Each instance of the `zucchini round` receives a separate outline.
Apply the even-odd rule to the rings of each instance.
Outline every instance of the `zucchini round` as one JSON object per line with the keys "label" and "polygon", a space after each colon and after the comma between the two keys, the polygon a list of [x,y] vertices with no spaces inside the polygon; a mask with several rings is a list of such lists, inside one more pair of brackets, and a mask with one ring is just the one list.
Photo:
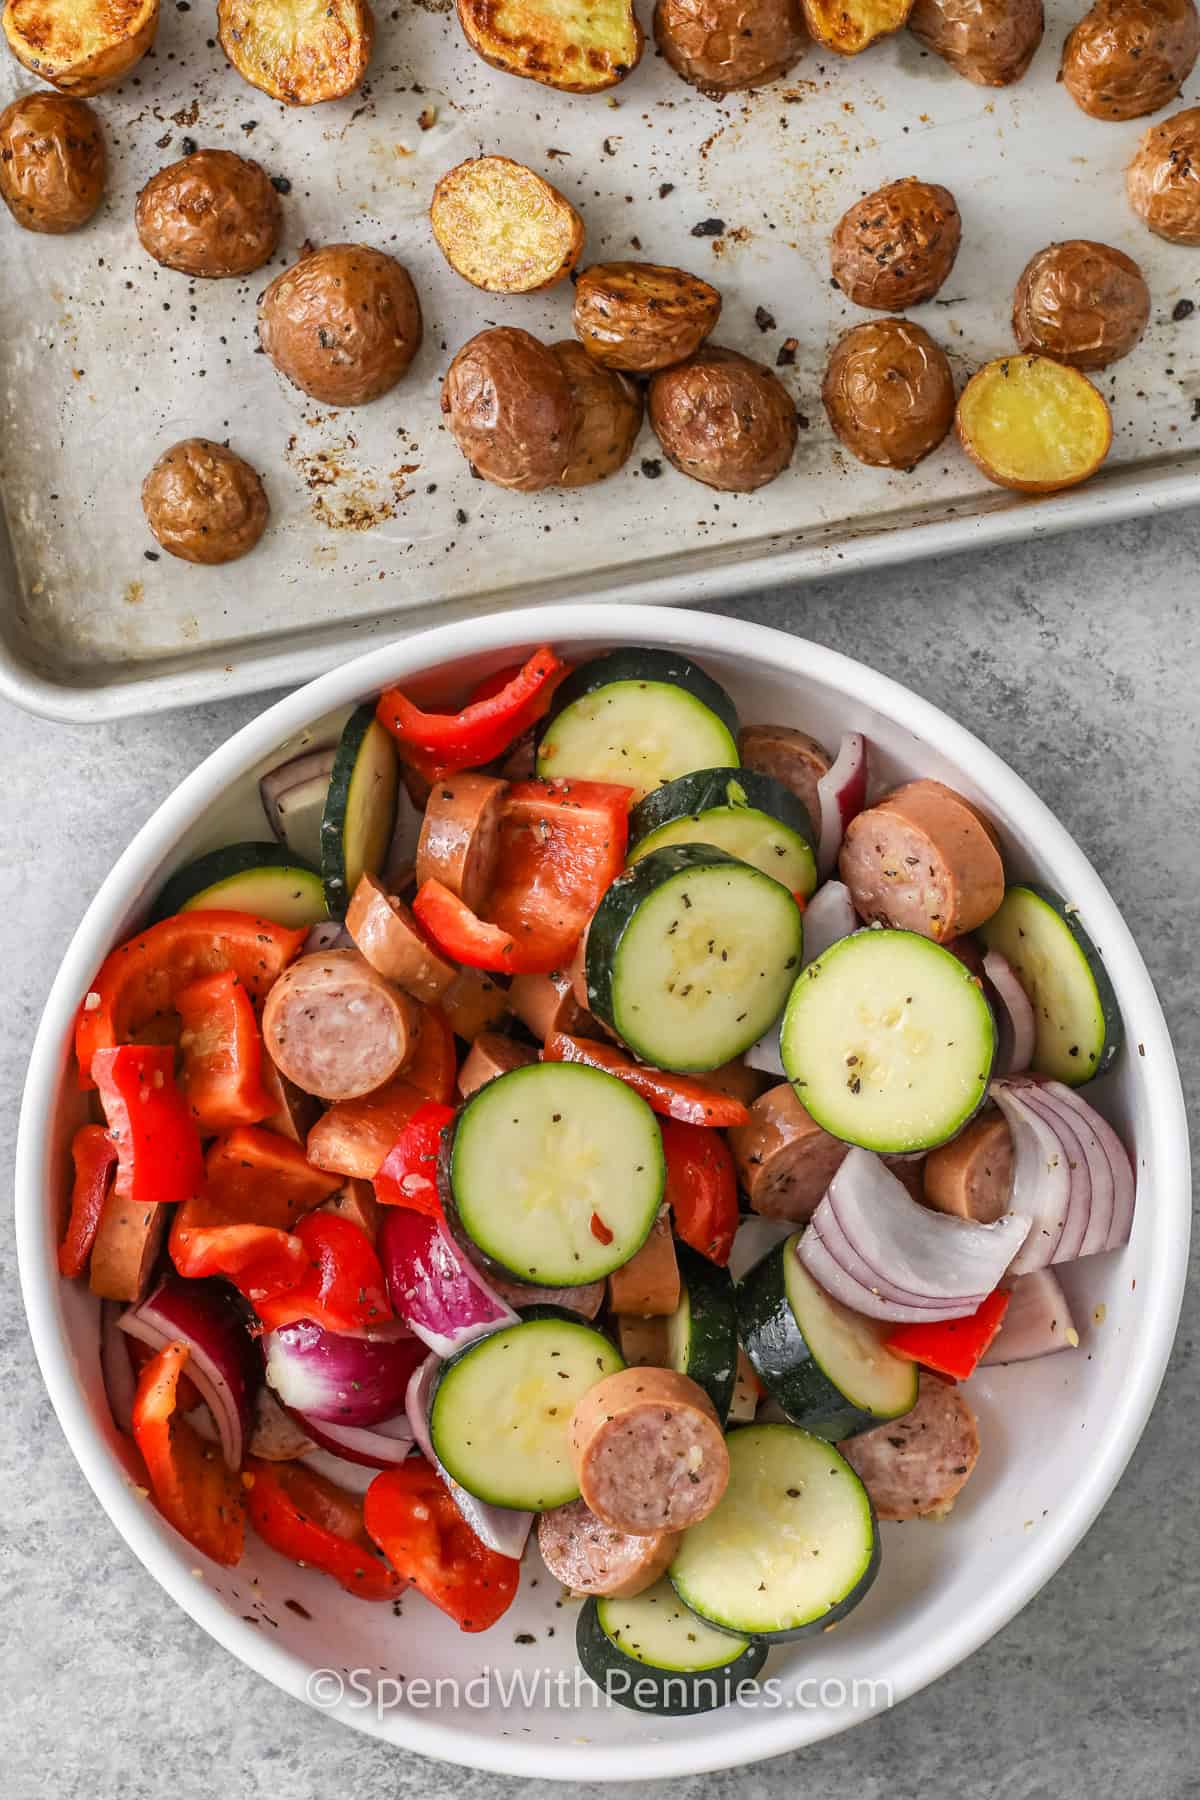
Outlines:
{"label": "zucchini round", "polygon": [[341,919],[363,872],[377,874],[384,866],[395,827],[399,787],[399,757],[390,734],[376,718],[373,706],[364,702],[348,718],[335,753],[320,827],[321,865],[329,915]]}
{"label": "zucchini round", "polygon": [[682,1605],[668,1580],[664,1579],[634,1598],[589,1598],[577,1623],[576,1646],[581,1666],[609,1699],[636,1711],[674,1718],[713,1710],[734,1701],[742,1684],[755,1682],[767,1655],[766,1646],[713,1629]]}
{"label": "zucchini round", "polygon": [[675,1248],[680,1278],[680,1301],[675,1311],[667,1320],[668,1366],[696,1382],[708,1395],[724,1428],[733,1396],[738,1360],[738,1334],[733,1285],[727,1270],[712,1263],[677,1240]]}
{"label": "zucchini round", "polygon": [[750,864],[806,898],[815,891],[817,880],[814,830],[805,805],[789,790],[771,776],[750,769],[723,767],[686,774],[648,794],[630,813],[630,863],[659,848],[676,843],[709,843]]}
{"label": "zucchini round", "polygon": [[291,928],[312,925],[328,916],[321,877],[293,853],[275,843],[243,842],[211,850],[175,873],[164,886],[154,906],[153,919],[158,920],[186,910],[226,909],[251,914]]}
{"label": "zucchini round", "polygon": [[1074,909],[1050,889],[1032,884],[1009,887],[998,911],[976,931],[984,946],[1006,956],[1033,1006],[1037,1033],[1032,1068],[1070,1086],[1080,1085],[1109,1069],[1123,1043],[1124,1033],[1118,1003],[1101,956]]}

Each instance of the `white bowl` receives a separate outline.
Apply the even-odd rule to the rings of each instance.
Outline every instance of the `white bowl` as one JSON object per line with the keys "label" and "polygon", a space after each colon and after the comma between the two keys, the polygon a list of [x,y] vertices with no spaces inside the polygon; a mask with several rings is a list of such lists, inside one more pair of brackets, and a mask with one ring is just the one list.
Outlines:
{"label": "white bowl", "polygon": [[[1098,876],[1062,827],[1022,781],[969,733],[903,687],[824,647],[732,619],[668,610],[581,605],[546,608],[446,626],[371,652],[276,704],[214,753],[137,834],[89,908],[58,973],[32,1053],[20,1125],[15,1213],[25,1302],[45,1381],[72,1450],[111,1520],[156,1579],[214,1638],[283,1689],[403,1748],[507,1774],[593,1780],[676,1775],[742,1764],[821,1739],[914,1692],[973,1652],[1020,1609],[1069,1555],[1108,1498],[1143,1430],[1162,1376],[1181,1306],[1190,1218],[1189,1156],[1181,1087],[1163,1016],[1139,952]],[[632,640],[687,650],[729,686],[745,718],[791,721],[831,743],[847,725],[868,733],[877,783],[920,773],[945,779],[985,804],[1000,830],[1011,874],[1040,877],[1074,901],[1103,954],[1124,1015],[1128,1046],[1097,1096],[1136,1151],[1139,1198],[1131,1245],[1066,1270],[1083,1347],[1030,1365],[988,1371],[970,1383],[984,1444],[978,1471],[948,1521],[884,1527],[883,1570],[866,1602],[838,1629],[774,1654],[767,1670],[780,1678],[779,1703],[666,1721],[594,1704],[588,1682],[574,1686],[574,1612],[530,1550],[518,1603],[489,1634],[465,1636],[418,1597],[406,1596],[401,1617],[345,1596],[324,1577],[294,1568],[250,1537],[243,1566],[228,1572],[208,1563],[169,1529],[130,1482],[98,1374],[96,1307],[86,1292],[58,1281],[53,1253],[69,1136],[80,1107],[68,1067],[74,1014],[104,953],[134,927],[161,880],[189,854],[237,835],[263,835],[256,778],[364,695],[448,667],[456,679],[479,676],[544,640],[573,655]],[[443,1677],[440,1697],[413,1690],[402,1704],[377,1679]],[[534,1685],[533,1703],[505,1702],[502,1682],[520,1669]]]}

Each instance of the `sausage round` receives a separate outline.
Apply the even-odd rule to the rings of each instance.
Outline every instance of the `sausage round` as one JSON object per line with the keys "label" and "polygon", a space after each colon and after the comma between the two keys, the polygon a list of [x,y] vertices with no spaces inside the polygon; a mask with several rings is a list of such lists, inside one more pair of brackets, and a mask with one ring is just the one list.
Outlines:
{"label": "sausage round", "polygon": [[498,1025],[508,1014],[508,991],[498,978],[478,969],[463,966],[442,998],[440,1008],[457,1037],[472,1042],[482,1033]]}
{"label": "sausage round", "polygon": [[958,1136],[929,1154],[924,1163],[924,1201],[937,1210],[983,1224],[994,1223],[1008,1209],[1013,1173],[1013,1144],[1008,1124],[1001,1115],[984,1116],[972,1121]]}
{"label": "sausage round", "polygon": [[570,1452],[583,1499],[593,1513],[616,1530],[641,1535],[683,1530],[708,1516],[719,1503],[729,1479],[729,1456],[714,1408],[706,1393],[686,1376],[661,1368],[632,1368],[604,1378],[584,1394],[575,1407],[570,1426]]}
{"label": "sausage round", "polygon": [[476,1039],[459,1072],[457,1084],[464,1100],[496,1077],[532,1063],[538,1059],[532,1048],[500,1033],[483,1031]]}
{"label": "sausage round", "polygon": [[501,805],[508,786],[504,781],[474,773],[462,773],[437,781],[430,791],[417,848],[416,874],[419,885],[430,879],[438,880],[463,900],[464,904],[477,913],[482,908],[491,886],[498,854]]}
{"label": "sausage round", "polygon": [[563,1288],[550,1288],[520,1281],[494,1270],[488,1270],[488,1284],[514,1308],[535,1305],[558,1306],[572,1311],[589,1320],[596,1318],[604,1299],[607,1284],[602,1280],[583,1285]]}
{"label": "sausage round", "polygon": [[135,1302],[144,1298],[159,1254],[171,1209],[167,1205],[155,1203],[135,1203],[120,1195],[114,1182],[104,1201],[89,1263],[89,1286],[94,1294],[109,1300]]}
{"label": "sausage round", "polygon": [[742,765],[773,777],[794,793],[805,806],[814,829],[819,831],[821,812],[817,783],[831,768],[832,762],[822,746],[806,733],[790,727],[766,724],[746,727],[739,733],[738,748]]}
{"label": "sausage round", "polygon": [[415,1000],[388,984],[357,950],[345,949],[303,956],[285,971],[269,991],[262,1019],[264,1043],[278,1069],[305,1092],[332,1101],[358,1098],[380,1088],[403,1068],[415,1050],[422,1016]]}
{"label": "sausage round", "polygon": [[995,912],[1004,896],[1004,871],[993,833],[968,801],[936,780],[917,780],[901,788],[856,817],[848,826],[839,857],[839,871],[861,919],[917,932],[939,943],[975,929]]}
{"label": "sausage round", "polygon": [[377,1242],[381,1218],[381,1209],[369,1180],[351,1177],[332,1196],[318,1207],[316,1211],[346,1219],[359,1227],[373,1245]]}
{"label": "sausage round", "polygon": [[514,977],[509,990],[510,1011],[527,1027],[534,1037],[543,1042],[552,1034],[564,1032],[570,1035],[595,1035],[597,1023],[590,1012],[578,1003],[569,972],[545,974],[523,974]]}
{"label": "sausage round", "polygon": [[456,968],[436,952],[424,938],[408,906],[397,895],[389,894],[374,876],[365,872],[357,884],[346,915],[345,928],[360,952],[378,973],[423,1003],[436,1004],[455,980]]}
{"label": "sausage round", "polygon": [[879,1517],[890,1521],[946,1514],[974,1468],[980,1448],[975,1414],[955,1387],[921,1371],[917,1404],[909,1413],[841,1443],[838,1448],[862,1479]]}
{"label": "sausage round", "polygon": [[664,1208],[655,1220],[648,1236],[633,1257],[608,1277],[609,1303],[614,1313],[646,1316],[670,1316],[679,1305],[681,1286],[669,1212]]}
{"label": "sausage round", "polygon": [[537,1529],[538,1548],[548,1572],[565,1587],[578,1594],[631,1597],[646,1590],[665,1573],[679,1543],[679,1534],[666,1532],[649,1535],[634,1535],[617,1531],[595,1516],[581,1499],[540,1514]]}
{"label": "sausage round", "polygon": [[739,1182],[748,1197],[752,1210],[765,1216],[800,1222],[807,1220],[817,1206],[850,1147],[822,1129],[799,1102],[790,1083],[785,1082],[768,1090],[750,1106],[750,1122],[730,1129],[727,1135],[735,1160]]}

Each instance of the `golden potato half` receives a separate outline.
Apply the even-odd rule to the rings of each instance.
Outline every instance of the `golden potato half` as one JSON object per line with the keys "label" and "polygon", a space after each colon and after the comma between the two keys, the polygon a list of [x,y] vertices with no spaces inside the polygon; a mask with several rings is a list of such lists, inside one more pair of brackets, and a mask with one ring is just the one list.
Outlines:
{"label": "golden potato half", "polygon": [[218,36],[228,60],[247,82],[285,104],[303,106],[341,98],[355,91],[364,79],[374,43],[374,17],[365,0],[218,0]]}
{"label": "golden potato half", "polygon": [[475,286],[490,292],[527,293],[551,286],[570,273],[583,247],[584,226],[578,213],[558,190],[527,167],[504,156],[490,155],[464,161],[441,178],[434,191],[429,213],[435,238],[452,268]]}
{"label": "golden potato half", "polygon": [[907,22],[914,0],[803,0],[804,20],[814,42],[839,54],[850,56],[859,54],[874,42],[901,29]]}
{"label": "golden potato half", "polygon": [[961,445],[989,479],[1002,487],[1029,493],[1049,493],[1075,486],[1089,478],[1103,464],[1112,440],[1111,414],[1103,397],[1082,372],[1049,358],[1030,354],[992,360],[971,378],[959,399],[956,422]]}
{"label": "golden potato half", "polygon": [[1035,351],[1082,369],[1102,368],[1123,357],[1135,347],[1150,320],[1151,293],[1136,261],[1112,246],[1088,240],[1071,240],[1049,245],[1034,256],[1023,271],[1015,291],[1012,317],[1014,336],[1022,350]]}
{"label": "golden potato half", "polygon": [[644,39],[630,0],[457,0],[458,17],[469,44],[487,63],[503,71],[565,91],[587,93],[612,87],[630,73],[641,57]]}
{"label": "golden potato half", "polygon": [[807,42],[801,0],[657,0],[653,21],[654,36],[664,58],[682,78],[713,99],[732,91],[758,88],[785,74],[802,56]]}
{"label": "golden potato half", "polygon": [[1184,109],[1146,131],[1126,171],[1126,187],[1130,204],[1152,233],[1181,245],[1200,245],[1200,106]]}
{"label": "golden potato half", "polygon": [[1200,54],[1200,20],[1194,0],[1098,0],[1068,36],[1062,50],[1061,79],[1077,105],[1092,117],[1124,121],[1155,111],[1176,97]]}
{"label": "golden potato half", "polygon": [[80,96],[94,95],[116,84],[139,63],[155,39],[159,17],[159,0],[7,0],[3,17],[4,30],[13,54],[24,66],[61,91]]}
{"label": "golden potato half", "polygon": [[560,486],[575,487],[593,484],[618,471],[628,459],[642,424],[643,404],[640,388],[624,374],[596,364],[579,343],[569,340],[550,346],[568,381],[575,413],[567,460],[559,478]]}
{"label": "golden potato half", "polygon": [[573,325],[582,345],[592,360],[611,369],[646,373],[683,361],[694,352],[717,324],[722,304],[720,293],[704,280],[676,267],[621,261],[593,265],[581,272],[576,280]]}
{"label": "golden potato half", "polygon": [[18,98],[0,113],[0,194],[17,223],[29,231],[58,235],[78,229],[93,216],[103,196],[106,177],[106,150],[98,118],[85,100],[39,89]]}
{"label": "golden potato half", "polygon": [[1045,32],[1043,0],[916,0],[908,19],[909,32],[926,48],[943,59],[961,77],[981,86],[1004,86],[1018,81],[1026,72]]}

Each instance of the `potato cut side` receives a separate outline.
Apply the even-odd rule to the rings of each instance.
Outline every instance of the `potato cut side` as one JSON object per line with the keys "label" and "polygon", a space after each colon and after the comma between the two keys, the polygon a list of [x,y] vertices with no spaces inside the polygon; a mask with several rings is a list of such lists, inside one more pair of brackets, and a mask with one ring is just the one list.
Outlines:
{"label": "potato cut side", "polygon": [[463,162],[443,176],[434,191],[430,212],[434,236],[452,268],[475,286],[490,292],[525,293],[545,288],[564,278],[575,265],[584,244],[584,230],[581,217],[558,190],[526,166],[502,156],[484,156]]}
{"label": "potato cut side", "polygon": [[458,17],[470,45],[486,62],[502,70],[564,91],[586,93],[613,86],[633,70],[641,56],[644,39],[630,0],[457,0]]}
{"label": "potato cut side", "polygon": [[90,96],[116,84],[139,62],[154,42],[159,18],[159,0],[8,0],[3,17],[4,30],[14,56],[27,68],[60,90],[78,96]]}
{"label": "potato cut side", "polygon": [[857,55],[878,39],[896,32],[905,26],[915,0],[802,0],[806,25],[815,42],[837,53],[849,56]]}
{"label": "potato cut side", "polygon": [[228,59],[247,82],[288,105],[309,105],[342,97],[358,89],[364,78],[374,42],[374,18],[365,0],[218,0],[219,41]]}
{"label": "potato cut side", "polygon": [[1045,357],[1031,354],[993,360],[972,377],[959,399],[956,425],[962,445],[988,478],[1004,487],[1034,493],[1047,493],[1073,486],[1089,478],[1104,461],[1112,440],[1110,409],[1096,387],[1079,371]]}

